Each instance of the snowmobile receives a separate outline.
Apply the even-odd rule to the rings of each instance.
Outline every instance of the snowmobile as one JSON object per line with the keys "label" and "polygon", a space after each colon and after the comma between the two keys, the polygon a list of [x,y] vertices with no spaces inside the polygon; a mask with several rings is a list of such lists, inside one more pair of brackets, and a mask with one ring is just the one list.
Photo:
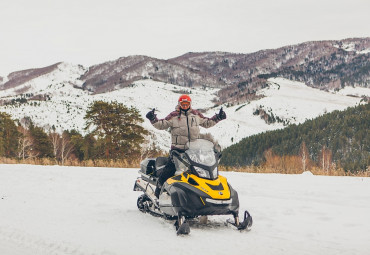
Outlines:
{"label": "snowmobile", "polygon": [[158,200],[154,193],[158,177],[161,171],[169,159],[168,157],[147,158],[142,161],[139,172],[140,175],[135,182],[134,190],[145,192],[137,200],[137,206],[140,211],[171,220],[176,220],[175,224],[178,235],[185,235],[190,233],[190,226],[187,220],[199,217],[204,217],[212,215],[233,215],[234,221],[228,219],[227,223],[231,224],[239,230],[250,229],[253,222],[252,217],[247,210],[244,213],[244,219],[241,223],[239,220],[239,201],[237,192],[231,186],[227,181],[227,179],[218,173],[218,164],[222,154],[216,150],[213,142],[205,139],[198,139],[187,144],[187,150],[183,153],[173,150],[171,152],[171,157],[176,167],[176,172],[174,176],[166,181],[163,185]]}

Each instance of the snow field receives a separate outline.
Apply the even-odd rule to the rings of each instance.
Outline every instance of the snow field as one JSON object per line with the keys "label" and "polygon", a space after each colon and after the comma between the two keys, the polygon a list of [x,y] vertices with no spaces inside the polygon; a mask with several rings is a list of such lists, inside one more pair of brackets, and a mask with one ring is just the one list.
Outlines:
{"label": "snow field", "polygon": [[198,225],[191,221],[191,232],[189,236],[176,236],[173,222],[141,213],[136,206],[136,199],[142,193],[133,191],[134,182],[138,174],[136,169],[92,168],[20,165],[0,165],[0,254],[10,255],[79,254],[111,255],[116,254],[193,254],[197,253],[222,254],[359,254],[367,254],[370,247],[369,238],[370,223],[367,218],[370,213],[370,178],[330,177],[307,175],[254,174],[230,172],[222,172],[239,194],[241,210],[248,209],[253,216],[254,224],[250,232],[239,232],[231,226],[225,226],[224,221],[230,216],[211,216],[207,225]]}

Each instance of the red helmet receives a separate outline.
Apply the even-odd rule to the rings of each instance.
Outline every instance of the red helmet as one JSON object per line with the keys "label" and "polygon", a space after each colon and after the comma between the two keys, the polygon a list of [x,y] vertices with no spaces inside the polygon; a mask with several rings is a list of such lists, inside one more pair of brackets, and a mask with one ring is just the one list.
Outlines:
{"label": "red helmet", "polygon": [[184,94],[180,96],[178,102],[180,106],[181,109],[185,110],[189,109],[191,104],[191,100],[190,96]]}

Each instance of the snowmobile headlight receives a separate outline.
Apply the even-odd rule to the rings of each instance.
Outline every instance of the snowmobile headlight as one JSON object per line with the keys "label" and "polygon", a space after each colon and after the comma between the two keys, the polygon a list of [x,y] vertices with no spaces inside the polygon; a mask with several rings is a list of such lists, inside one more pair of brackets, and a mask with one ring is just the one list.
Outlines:
{"label": "snowmobile headlight", "polygon": [[212,169],[212,175],[215,180],[218,176],[218,167],[215,167],[213,171]]}
{"label": "snowmobile headlight", "polygon": [[204,170],[205,169],[199,168],[201,167],[194,166],[195,171],[198,173],[199,177],[208,178],[210,178],[209,172]]}

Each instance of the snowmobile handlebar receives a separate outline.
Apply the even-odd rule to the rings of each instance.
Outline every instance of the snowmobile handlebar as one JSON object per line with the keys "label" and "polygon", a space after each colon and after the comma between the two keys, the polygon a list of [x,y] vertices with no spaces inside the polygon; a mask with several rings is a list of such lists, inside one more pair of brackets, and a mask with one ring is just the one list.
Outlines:
{"label": "snowmobile handlebar", "polygon": [[183,163],[188,166],[189,166],[189,163],[184,160],[181,156],[181,153],[175,150],[172,150],[171,153],[171,157],[175,156],[177,158]]}

